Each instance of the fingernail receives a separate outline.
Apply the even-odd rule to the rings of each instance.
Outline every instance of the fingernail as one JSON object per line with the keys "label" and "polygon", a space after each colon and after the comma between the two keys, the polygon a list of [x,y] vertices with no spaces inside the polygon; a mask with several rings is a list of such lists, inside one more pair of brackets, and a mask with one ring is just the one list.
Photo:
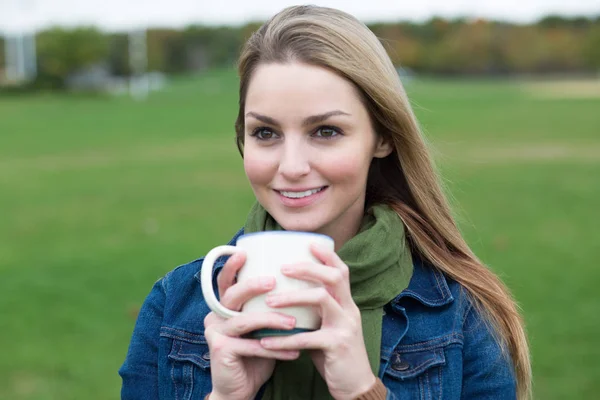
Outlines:
{"label": "fingernail", "polygon": [[284,325],[290,328],[291,328],[295,327],[296,321],[294,317],[286,317],[284,320]]}
{"label": "fingernail", "polygon": [[288,273],[292,271],[292,269],[290,265],[283,265],[281,268],[281,272],[284,273]]}
{"label": "fingernail", "polygon": [[279,297],[279,295],[271,293],[270,293],[266,296],[266,300],[267,304],[272,305],[276,305],[278,301]]}

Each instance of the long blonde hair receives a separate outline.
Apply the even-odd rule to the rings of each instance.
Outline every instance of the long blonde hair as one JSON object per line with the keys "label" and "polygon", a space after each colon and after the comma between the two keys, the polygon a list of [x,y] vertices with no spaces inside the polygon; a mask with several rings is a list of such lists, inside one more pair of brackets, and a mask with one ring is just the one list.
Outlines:
{"label": "long blonde hair", "polygon": [[243,155],[245,99],[249,83],[253,73],[260,64],[300,62],[329,69],[354,84],[371,116],[376,132],[394,145],[395,152],[383,159],[373,159],[367,185],[367,203],[383,202],[394,208],[404,222],[409,233],[409,241],[413,252],[429,261],[435,267],[462,285],[468,292],[476,305],[489,322],[503,349],[507,350],[516,371],[518,398],[525,399],[531,397],[531,370],[527,340],[521,316],[507,288],[473,253],[462,236],[453,217],[417,121],[395,68],[377,37],[362,23],[355,18],[339,10],[313,6],[297,6],[284,9],[255,32],[246,43],[239,60],[240,89],[239,96],[239,113],[235,124],[238,147]]}

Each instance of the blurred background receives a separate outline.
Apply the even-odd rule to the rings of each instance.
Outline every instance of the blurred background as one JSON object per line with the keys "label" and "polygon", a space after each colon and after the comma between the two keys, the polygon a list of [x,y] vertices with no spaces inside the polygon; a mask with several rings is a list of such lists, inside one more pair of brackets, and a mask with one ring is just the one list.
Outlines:
{"label": "blurred background", "polygon": [[[237,113],[237,82],[235,63],[240,47],[261,22],[292,2],[275,0],[203,2],[180,0],[165,2],[98,0],[0,0],[0,345],[0,399],[119,399],[120,383],[117,371],[123,361],[137,313],[152,284],[172,268],[201,256],[214,246],[225,243],[242,226],[253,199],[234,142],[233,122]],[[350,1],[313,1],[344,10],[364,21],[381,38],[398,70],[438,162],[462,230],[477,254],[506,281],[521,305],[531,341],[535,399],[596,399],[600,390],[600,297],[598,293],[600,248],[600,1],[505,1],[492,4],[468,0],[404,2]]]}

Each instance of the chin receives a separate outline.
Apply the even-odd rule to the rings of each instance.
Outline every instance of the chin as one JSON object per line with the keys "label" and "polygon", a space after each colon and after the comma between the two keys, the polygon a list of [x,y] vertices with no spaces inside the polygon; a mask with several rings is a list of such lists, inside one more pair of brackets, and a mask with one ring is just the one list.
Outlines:
{"label": "chin", "polygon": [[319,231],[322,226],[321,224],[315,224],[313,219],[308,216],[301,219],[297,218],[288,218],[284,217],[282,218],[276,219],[282,227],[286,230],[291,231],[314,232]]}

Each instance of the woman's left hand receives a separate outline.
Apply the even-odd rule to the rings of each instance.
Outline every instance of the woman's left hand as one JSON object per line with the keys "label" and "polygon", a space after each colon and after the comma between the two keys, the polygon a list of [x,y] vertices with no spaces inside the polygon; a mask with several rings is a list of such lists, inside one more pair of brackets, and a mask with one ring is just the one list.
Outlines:
{"label": "woman's left hand", "polygon": [[330,394],[336,399],[352,399],[368,391],[376,381],[370,366],[364,342],[360,312],[351,295],[348,266],[332,251],[315,245],[311,247],[311,253],[324,264],[304,263],[283,266],[281,271],[286,276],[302,280],[320,283],[323,287],[285,293],[269,293],[266,299],[268,305],[273,308],[296,306],[312,306],[318,310],[322,319],[320,330],[281,337],[261,338],[261,346],[271,350],[312,350],[310,354],[317,369],[327,384]]}

